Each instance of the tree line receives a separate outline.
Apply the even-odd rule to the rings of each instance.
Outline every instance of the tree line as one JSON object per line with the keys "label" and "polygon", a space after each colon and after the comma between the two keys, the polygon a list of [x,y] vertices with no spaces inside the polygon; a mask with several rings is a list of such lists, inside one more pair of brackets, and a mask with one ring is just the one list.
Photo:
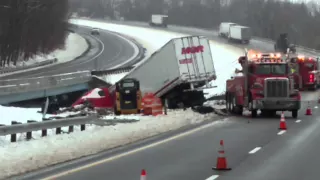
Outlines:
{"label": "tree line", "polygon": [[278,37],[280,33],[288,33],[290,40],[294,43],[311,48],[320,49],[320,9],[318,5],[312,2],[306,3],[292,3],[292,0],[283,1],[275,0],[89,0],[69,0],[70,4],[71,10],[82,16],[89,16],[95,18],[103,18],[107,17],[113,19],[117,19],[122,16],[125,20],[142,21],[149,21],[150,15],[158,13],[169,15],[169,20],[170,24],[199,27],[202,28],[217,28],[221,22],[233,22],[251,27],[253,35],[274,40]]}
{"label": "tree line", "polygon": [[13,63],[15,66],[18,60],[26,60],[40,54],[48,54],[57,49],[64,48],[65,40],[67,36],[67,31],[68,25],[67,21],[69,12],[69,3],[65,0],[1,0],[0,3],[0,66],[4,66]]}

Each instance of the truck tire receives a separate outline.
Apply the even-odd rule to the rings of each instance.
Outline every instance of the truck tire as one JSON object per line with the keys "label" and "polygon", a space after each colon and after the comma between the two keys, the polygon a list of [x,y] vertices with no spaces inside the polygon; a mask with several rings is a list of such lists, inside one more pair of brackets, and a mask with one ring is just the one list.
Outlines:
{"label": "truck tire", "polygon": [[231,112],[231,100],[230,95],[228,92],[226,95],[226,108],[228,112]]}
{"label": "truck tire", "polygon": [[292,116],[293,118],[297,118],[298,116],[298,110],[293,110],[292,112]]}
{"label": "truck tire", "polygon": [[257,116],[257,110],[251,110],[251,114],[252,118],[258,117]]}
{"label": "truck tire", "polygon": [[230,112],[232,113],[236,113],[236,108],[237,110],[236,104],[236,100],[234,95],[231,95],[230,100]]}

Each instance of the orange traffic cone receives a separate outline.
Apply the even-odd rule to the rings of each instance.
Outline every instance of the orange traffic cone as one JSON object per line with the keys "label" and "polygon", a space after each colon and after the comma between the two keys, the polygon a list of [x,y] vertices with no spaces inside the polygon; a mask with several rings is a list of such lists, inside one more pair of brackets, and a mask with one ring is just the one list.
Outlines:
{"label": "orange traffic cone", "polygon": [[147,180],[147,176],[146,171],[144,168],[141,172],[140,180]]}
{"label": "orange traffic cone", "polygon": [[219,154],[217,160],[216,167],[211,168],[214,170],[231,170],[231,168],[228,168],[227,164],[227,160],[225,156],[224,145],[224,144],[223,140],[220,140],[220,150],[218,152]]}
{"label": "orange traffic cone", "polygon": [[283,111],[281,114],[280,125],[279,129],[282,130],[286,130],[287,128],[285,119]]}
{"label": "orange traffic cone", "polygon": [[308,102],[308,107],[307,107],[305,115],[312,115],[312,111],[310,106],[310,102]]}

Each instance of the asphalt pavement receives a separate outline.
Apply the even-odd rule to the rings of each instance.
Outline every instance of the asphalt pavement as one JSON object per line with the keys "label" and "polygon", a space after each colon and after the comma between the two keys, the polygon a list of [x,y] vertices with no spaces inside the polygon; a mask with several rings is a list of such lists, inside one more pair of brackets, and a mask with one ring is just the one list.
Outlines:
{"label": "asphalt pavement", "polygon": [[[80,180],[94,179],[99,180],[124,180],[139,179],[141,169],[146,169],[148,175],[147,179],[152,180],[215,180],[282,180],[319,179],[320,173],[318,169],[320,163],[318,155],[320,132],[319,112],[317,100],[319,96],[317,92],[302,92],[303,103],[297,119],[291,119],[291,113],[285,113],[288,130],[284,131],[279,130],[280,114],[272,118],[253,118],[245,116],[236,117],[232,115],[226,119],[216,119],[212,121],[224,121],[216,125],[209,123],[195,128],[192,133],[184,134],[185,130],[177,130],[152,139],[122,147],[118,150],[111,150],[92,156],[68,162],[51,167],[39,170],[15,179],[40,179],[71,180],[75,179]],[[224,140],[228,165],[233,170],[224,172],[212,170],[216,163],[220,140]],[[259,41],[255,46],[262,46],[262,50],[266,51],[273,46]],[[310,116],[303,115],[309,103],[314,115]],[[178,137],[171,140],[164,140],[169,137]]]}
{"label": "asphalt pavement", "polygon": [[122,38],[114,34],[107,31],[101,30],[100,35],[92,36],[90,34],[91,29],[84,27],[80,26],[74,31],[77,33],[88,38],[92,45],[91,49],[86,53],[82,56],[75,60],[60,64],[49,66],[42,68],[29,71],[6,76],[0,78],[0,80],[9,79],[22,78],[26,78],[42,76],[47,76],[72,72],[89,70],[98,69],[107,69],[117,65],[123,63],[133,56],[135,52],[134,47]]}

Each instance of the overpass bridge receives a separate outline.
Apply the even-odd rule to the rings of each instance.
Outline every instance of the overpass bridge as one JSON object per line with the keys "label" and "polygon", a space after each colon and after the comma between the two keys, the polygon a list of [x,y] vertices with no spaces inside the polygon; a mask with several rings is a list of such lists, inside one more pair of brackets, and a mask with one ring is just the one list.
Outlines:
{"label": "overpass bridge", "polygon": [[104,77],[108,75],[131,71],[130,70],[134,67],[129,67],[98,71],[85,71],[62,74],[50,76],[46,76],[30,78],[0,80],[0,104],[3,105],[23,101],[30,100],[69,93],[83,90],[87,90],[99,87],[108,87],[112,85],[98,77]]}

